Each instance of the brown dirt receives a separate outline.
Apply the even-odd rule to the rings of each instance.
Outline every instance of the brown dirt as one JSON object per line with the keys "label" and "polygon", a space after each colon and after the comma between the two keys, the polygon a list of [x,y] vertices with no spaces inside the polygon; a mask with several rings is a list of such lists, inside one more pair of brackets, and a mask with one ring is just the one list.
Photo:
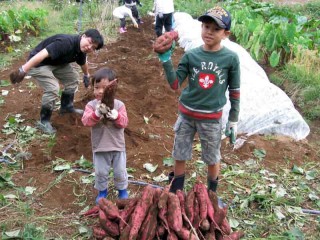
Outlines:
{"label": "brown dirt", "polygon": [[[153,183],[145,177],[148,173],[143,167],[144,163],[158,164],[158,170],[149,176],[156,176],[162,173],[166,174],[172,169],[162,165],[163,158],[171,156],[174,135],[172,127],[177,117],[177,100],[180,93],[171,90],[164,77],[162,68],[156,56],[151,49],[155,36],[152,23],[153,19],[145,19],[145,22],[139,30],[130,27],[128,32],[120,36],[117,41],[108,45],[96,55],[90,55],[88,59],[90,63],[91,73],[102,67],[109,67],[117,71],[119,82],[117,97],[126,104],[129,120],[129,125],[126,131],[127,166],[136,170],[133,174],[135,180]],[[82,155],[87,159],[91,159],[90,129],[83,126],[79,117],[69,114],[61,116],[55,111],[52,118],[53,126],[57,129],[56,144],[52,150],[51,155],[46,154],[46,143],[39,141],[26,150],[32,153],[32,159],[24,161],[24,168],[18,171],[13,177],[14,183],[18,186],[35,186],[38,194],[48,188],[49,184],[57,178],[60,173],[52,172],[52,163],[57,157],[73,162],[79,159]],[[56,214],[61,213],[63,217],[48,220],[49,233],[53,236],[63,235],[70,236],[75,232],[72,222],[78,219],[78,215],[85,205],[93,205],[96,193],[91,185],[75,184],[85,174],[80,172],[70,174],[44,194],[35,196],[34,202],[31,207],[35,208],[37,216],[47,215],[50,211]],[[227,164],[242,164],[245,160],[253,157],[252,151],[256,148],[265,149],[267,153],[264,163],[264,168],[276,170],[282,166],[287,166],[287,160],[291,158],[289,165],[302,164],[306,161],[319,161],[316,150],[311,145],[320,139],[316,137],[319,132],[319,128],[312,128],[312,132],[308,138],[313,142],[306,140],[297,142],[285,137],[277,137],[270,139],[257,135],[249,137],[243,147],[234,152],[224,139],[222,150],[223,162]],[[5,104],[0,106],[0,125],[2,126],[6,121],[7,116],[20,113],[26,122],[34,126],[39,117],[40,100],[42,93],[40,87],[32,90],[26,86],[30,80],[35,83],[34,79],[23,81],[20,85],[2,88],[9,90],[9,94],[5,99]],[[80,84],[79,92],[76,93],[76,106],[83,108],[92,97],[92,89],[87,90]],[[7,70],[0,72],[0,79],[8,79],[10,70],[15,69],[23,63],[26,59],[20,59]],[[84,188],[86,188],[86,195],[82,196],[84,205],[77,204],[80,198],[74,195]],[[176,65],[183,53],[183,49],[177,49],[174,54],[173,59]],[[0,217],[0,222],[4,221],[12,215],[4,209]],[[1,144],[8,144],[11,140],[1,133]],[[128,186],[132,194],[139,192],[139,188],[133,185]],[[220,192],[226,187],[222,178]],[[144,121],[144,116],[149,117],[150,121],[147,125]]]}

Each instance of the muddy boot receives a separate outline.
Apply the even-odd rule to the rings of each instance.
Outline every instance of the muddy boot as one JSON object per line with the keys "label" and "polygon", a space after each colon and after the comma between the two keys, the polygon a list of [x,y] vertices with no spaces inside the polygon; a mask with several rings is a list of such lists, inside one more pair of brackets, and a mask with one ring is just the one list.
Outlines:
{"label": "muddy boot", "polygon": [[56,133],[56,129],[53,128],[50,122],[51,114],[52,116],[52,111],[49,107],[45,106],[42,106],[40,113],[40,120],[41,121],[37,122],[37,127],[42,131],[47,134],[54,134]]}
{"label": "muddy boot", "polygon": [[128,194],[127,189],[122,189],[124,190],[118,190],[119,193],[118,196],[119,199],[127,199],[128,198]]}
{"label": "muddy boot", "polygon": [[208,192],[210,189],[211,191],[216,192],[218,184],[218,178],[215,179],[217,180],[212,180],[208,178],[207,182],[208,186],[207,184],[208,188]]}
{"label": "muddy boot", "polygon": [[177,190],[183,190],[184,186],[185,174],[180,175],[178,176],[174,176],[174,172],[170,172],[168,176],[169,178],[169,184],[170,184],[172,180],[172,183],[169,191],[173,193],[176,193]]}
{"label": "muddy boot", "polygon": [[83,110],[74,108],[73,103],[74,97],[74,93],[68,93],[62,92],[61,99],[61,101],[60,114],[69,113],[76,113],[80,115],[83,115]]}
{"label": "muddy boot", "polygon": [[98,204],[99,199],[104,198],[106,198],[108,194],[107,188],[106,190],[100,191],[99,192],[97,197],[96,198],[96,204]]}

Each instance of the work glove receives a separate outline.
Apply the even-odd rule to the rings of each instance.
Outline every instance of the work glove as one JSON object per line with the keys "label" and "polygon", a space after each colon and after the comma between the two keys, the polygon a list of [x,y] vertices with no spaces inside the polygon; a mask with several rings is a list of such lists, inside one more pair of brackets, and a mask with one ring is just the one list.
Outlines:
{"label": "work glove", "polygon": [[111,109],[113,110],[109,110],[106,114],[106,118],[110,120],[116,120],[118,118],[118,114],[119,115],[117,110],[115,109]]}
{"label": "work glove", "polygon": [[83,75],[83,81],[85,88],[89,88],[88,87],[90,84],[90,76],[88,75]]}
{"label": "work glove", "polygon": [[163,14],[164,13],[160,12],[159,11],[158,16],[161,20],[163,18]]}
{"label": "work glove", "polygon": [[111,109],[107,106],[105,105],[107,104],[101,103],[100,102],[96,105],[95,114],[95,115],[99,117],[99,118],[102,117],[102,116],[107,114],[110,110]]}
{"label": "work glove", "polygon": [[172,53],[172,49],[170,48],[169,50],[163,53],[158,53],[158,57],[161,62],[163,63],[169,61],[171,58]]}
{"label": "work glove", "polygon": [[237,135],[237,122],[234,122],[228,121],[226,125],[225,134],[226,136],[230,138],[230,140],[231,144],[235,144]]}
{"label": "work glove", "polygon": [[19,69],[10,73],[10,80],[12,84],[14,84],[22,82],[22,81],[26,75],[26,73],[23,68],[22,65]]}
{"label": "work glove", "polygon": [[138,4],[141,8],[143,6],[141,2],[138,3]]}
{"label": "work glove", "polygon": [[134,23],[134,27],[136,28],[140,28],[139,27],[137,23]]}

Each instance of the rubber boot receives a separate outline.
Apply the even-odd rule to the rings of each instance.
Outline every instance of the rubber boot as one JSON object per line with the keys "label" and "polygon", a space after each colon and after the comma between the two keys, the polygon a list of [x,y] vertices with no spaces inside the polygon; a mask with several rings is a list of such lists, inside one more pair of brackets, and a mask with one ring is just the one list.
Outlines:
{"label": "rubber boot", "polygon": [[177,190],[183,190],[184,186],[185,174],[180,175],[178,176],[174,176],[174,172],[170,172],[168,176],[169,178],[169,184],[171,183],[170,189],[169,191],[173,193],[176,193]]}
{"label": "rubber boot", "polygon": [[218,178],[215,179],[217,180],[212,180],[208,178],[207,182],[208,186],[208,191],[210,190],[214,192],[218,191],[217,190],[218,182]]}
{"label": "rubber boot", "polygon": [[104,198],[106,198],[108,194],[107,188],[106,190],[100,191],[99,192],[97,197],[96,198],[96,204],[98,204],[99,199]]}
{"label": "rubber boot", "polygon": [[53,128],[50,122],[50,119],[52,115],[52,109],[46,106],[42,106],[41,108],[40,115],[40,120],[41,121],[37,122],[37,127],[43,132],[47,134],[54,134],[56,133],[56,129]]}
{"label": "rubber boot", "polygon": [[62,92],[61,99],[61,101],[60,114],[69,113],[76,113],[80,115],[83,115],[84,110],[74,108],[73,103],[74,97],[74,93],[68,93]]}
{"label": "rubber boot", "polygon": [[128,198],[128,194],[127,189],[122,189],[124,190],[118,190],[119,193],[118,196],[119,199],[127,199]]}

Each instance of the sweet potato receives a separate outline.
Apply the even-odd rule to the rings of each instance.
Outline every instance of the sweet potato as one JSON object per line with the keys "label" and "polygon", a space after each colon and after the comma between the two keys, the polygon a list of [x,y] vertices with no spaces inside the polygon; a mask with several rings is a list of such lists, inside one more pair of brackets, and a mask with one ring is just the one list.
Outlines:
{"label": "sweet potato", "polygon": [[211,201],[210,200],[208,192],[206,190],[205,198],[206,196],[207,206],[207,216],[210,222],[214,222],[214,209]]}
{"label": "sweet potato", "polygon": [[179,238],[179,239],[186,240],[195,240],[197,239],[193,233],[191,231],[184,227],[183,226],[179,232],[176,232],[176,233]]}
{"label": "sweet potato", "polygon": [[178,232],[181,230],[183,224],[182,219],[181,208],[179,199],[177,195],[173,193],[169,193],[168,202],[168,212],[167,217],[168,223],[170,228],[175,231]]}
{"label": "sweet potato", "polygon": [[207,200],[206,196],[207,192],[207,188],[204,184],[200,183],[196,183],[195,188],[196,197],[198,201],[199,205],[199,210],[200,220],[200,224],[205,218],[206,220],[207,214]]}
{"label": "sweet potato", "polygon": [[213,232],[207,232],[205,235],[205,239],[208,240],[216,240],[215,233]]}
{"label": "sweet potato", "polygon": [[116,205],[110,201],[105,198],[100,198],[98,202],[99,207],[105,212],[106,216],[110,219],[115,219],[120,217],[119,211]]}
{"label": "sweet potato", "polygon": [[92,217],[97,217],[99,215],[99,211],[100,207],[96,205],[87,211],[81,214],[81,216]]}
{"label": "sweet potato", "polygon": [[231,231],[231,228],[229,223],[227,219],[228,218],[224,218],[224,220],[222,222],[220,226],[220,228],[223,233],[223,234],[228,235],[230,235]]}
{"label": "sweet potato", "polygon": [[137,203],[138,199],[136,198],[134,199],[132,199],[124,209],[120,211],[120,217],[124,220],[119,222],[119,228],[121,233],[124,228],[125,228],[126,224],[125,222],[128,222],[130,218],[131,215],[135,209],[135,207]]}
{"label": "sweet potato", "polygon": [[128,225],[122,230],[124,231],[121,231],[121,234],[119,240],[128,240],[129,238],[131,228],[132,222],[131,224],[131,220]]}
{"label": "sweet potato", "polygon": [[153,200],[154,188],[148,185],[144,188],[141,197],[138,201],[134,211],[132,214],[131,220],[132,224],[129,236],[129,240],[136,239],[138,235],[139,230],[143,221],[147,214],[147,211],[151,205]]}
{"label": "sweet potato", "polygon": [[116,199],[115,203],[119,210],[122,209],[123,209],[132,202],[136,202],[137,200],[137,198],[130,198],[126,199]]}
{"label": "sweet potato", "polygon": [[225,208],[220,208],[219,206],[217,194],[214,192],[210,190],[209,193],[209,197],[211,202],[214,209],[214,220],[219,227],[222,223],[227,214],[227,206],[223,207]]}
{"label": "sweet potato", "polygon": [[176,234],[175,235],[174,231],[171,231],[168,235],[167,240],[178,240],[178,238]]}
{"label": "sweet potato", "polygon": [[156,235],[157,226],[158,222],[157,223],[158,208],[156,203],[154,203],[149,209],[148,214],[144,220],[141,226],[139,233],[139,239],[142,240],[153,240]]}
{"label": "sweet potato", "polygon": [[157,237],[161,239],[162,239],[162,238],[164,235],[166,231],[165,227],[161,224],[162,225],[158,224],[157,226],[156,233]]}
{"label": "sweet potato", "polygon": [[119,231],[119,227],[117,223],[113,222],[109,219],[107,217],[104,211],[100,209],[99,212],[99,218],[100,226],[105,230],[107,234],[113,237],[119,236],[120,232]]}
{"label": "sweet potato", "polygon": [[195,229],[199,229],[201,219],[200,218],[200,212],[199,203],[197,198],[195,198],[194,201],[194,218],[192,224]]}
{"label": "sweet potato", "polygon": [[200,229],[204,231],[208,231],[210,228],[210,224],[208,220],[209,219],[204,219],[200,224]]}
{"label": "sweet potato", "polygon": [[192,188],[187,194],[185,205],[185,211],[188,218],[191,223],[193,222],[194,216],[194,204],[195,194]]}
{"label": "sweet potato", "polygon": [[244,233],[240,231],[235,231],[237,232],[233,232],[229,235],[225,235],[223,238],[223,240],[238,240],[245,235],[244,234]]}
{"label": "sweet potato", "polygon": [[96,226],[94,226],[93,229],[93,235],[96,239],[101,240],[99,239],[104,239],[107,235],[106,231],[100,227]]}
{"label": "sweet potato", "polygon": [[167,220],[167,203],[169,195],[169,187],[165,187],[160,196],[158,203],[159,212],[158,215],[159,219],[163,222],[165,229],[170,232],[169,227]]}

